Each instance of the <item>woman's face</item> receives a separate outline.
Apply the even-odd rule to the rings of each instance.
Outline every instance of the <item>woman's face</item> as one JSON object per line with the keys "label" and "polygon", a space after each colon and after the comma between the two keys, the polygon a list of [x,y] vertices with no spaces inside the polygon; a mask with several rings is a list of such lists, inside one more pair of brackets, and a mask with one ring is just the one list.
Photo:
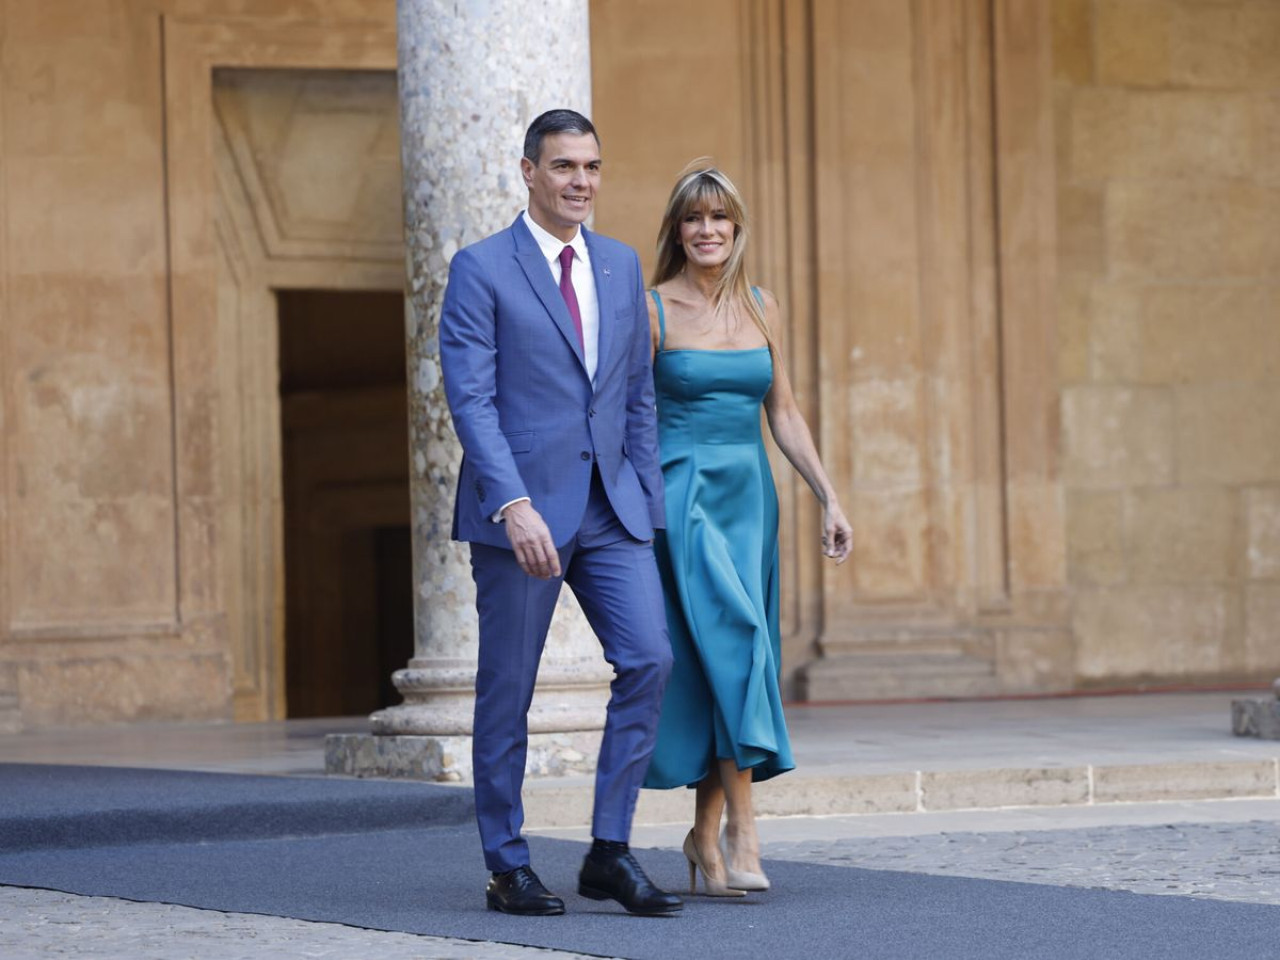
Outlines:
{"label": "woman's face", "polygon": [[680,224],[679,239],[689,263],[706,268],[722,266],[728,259],[733,249],[735,225],[717,199],[710,199],[688,212]]}

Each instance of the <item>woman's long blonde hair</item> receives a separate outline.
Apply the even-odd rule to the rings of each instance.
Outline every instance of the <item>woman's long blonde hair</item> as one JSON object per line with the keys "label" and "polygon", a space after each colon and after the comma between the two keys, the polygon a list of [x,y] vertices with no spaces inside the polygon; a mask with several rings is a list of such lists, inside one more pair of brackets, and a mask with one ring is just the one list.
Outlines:
{"label": "woman's long blonde hair", "polygon": [[745,268],[746,244],[749,232],[746,210],[740,191],[723,172],[711,165],[710,157],[693,160],[680,174],[669,198],[658,234],[657,261],[652,278],[654,288],[685,270],[687,259],[680,237],[680,225],[690,212],[705,207],[721,206],[734,225],[734,246],[724,266],[712,298],[712,308],[718,312],[726,303],[742,303],[772,348],[773,338],[766,321],[763,305],[753,292]]}

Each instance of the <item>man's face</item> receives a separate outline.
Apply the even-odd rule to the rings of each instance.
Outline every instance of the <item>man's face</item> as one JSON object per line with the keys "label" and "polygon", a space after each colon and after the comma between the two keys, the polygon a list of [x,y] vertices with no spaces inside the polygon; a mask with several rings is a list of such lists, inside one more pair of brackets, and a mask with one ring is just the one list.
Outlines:
{"label": "man's face", "polygon": [[572,238],[578,227],[590,215],[599,183],[601,162],[598,143],[593,135],[566,132],[546,135],[543,140],[537,165],[522,157],[521,166],[524,180],[529,190],[529,212],[534,221],[554,235],[566,241]]}

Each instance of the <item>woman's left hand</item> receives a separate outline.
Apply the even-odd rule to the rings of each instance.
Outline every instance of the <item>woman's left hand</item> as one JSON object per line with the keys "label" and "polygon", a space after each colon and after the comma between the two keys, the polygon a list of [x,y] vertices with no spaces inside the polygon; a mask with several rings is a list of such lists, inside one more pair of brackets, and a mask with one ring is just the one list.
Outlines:
{"label": "woman's left hand", "polygon": [[848,557],[852,548],[852,528],[838,504],[830,503],[824,510],[822,545],[824,556],[836,560],[837,564],[842,564]]}

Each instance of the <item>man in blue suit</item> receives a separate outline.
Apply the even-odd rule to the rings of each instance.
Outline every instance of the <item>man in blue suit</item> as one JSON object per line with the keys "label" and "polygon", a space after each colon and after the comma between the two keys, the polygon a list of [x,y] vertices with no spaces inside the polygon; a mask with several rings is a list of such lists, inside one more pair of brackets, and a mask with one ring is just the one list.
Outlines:
{"label": "man in blue suit", "polygon": [[521,794],[527,747],[527,717],[545,637],[563,581],[573,589],[615,672],[597,770],[591,846],[579,876],[579,894],[595,899],[615,899],[633,914],[663,914],[680,910],[683,902],[653,885],[628,849],[632,814],[653,747],[661,699],[671,663],[660,584],[651,545],[654,529],[663,526],[663,492],[656,433],[649,324],[639,260],[629,247],[584,229],[600,179],[600,144],[590,120],[570,110],[554,110],[537,117],[527,132],[521,166],[529,206],[509,228],[458,252],[452,260],[439,331],[445,391],[464,454],[455,506],[453,537],[469,543],[480,624],[473,757],[477,816],[490,879],[485,895],[490,909],[525,915],[563,914],[563,901],[545,888],[529,866]]}

